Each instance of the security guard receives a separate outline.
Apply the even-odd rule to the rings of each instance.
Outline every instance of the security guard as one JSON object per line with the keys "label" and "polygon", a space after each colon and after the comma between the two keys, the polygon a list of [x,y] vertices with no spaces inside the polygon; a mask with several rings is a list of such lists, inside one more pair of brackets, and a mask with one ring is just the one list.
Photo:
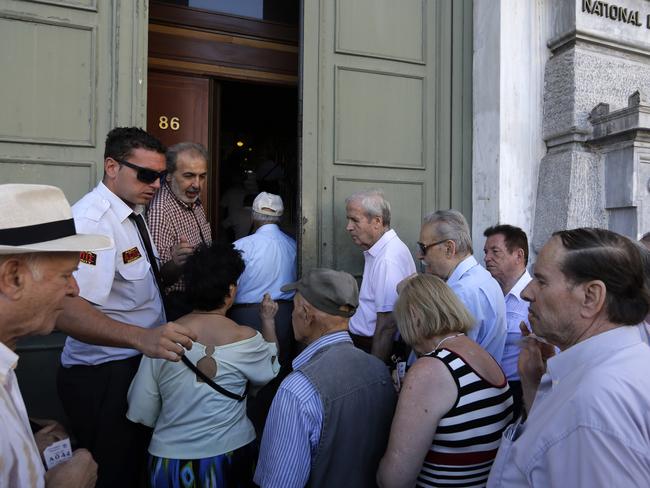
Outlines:
{"label": "security guard", "polygon": [[[139,128],[116,128],[109,133],[106,140],[103,181],[72,207],[75,223],[80,232],[103,234],[112,237],[115,247],[102,251],[82,253],[76,277],[84,303],[69,304],[59,321],[60,328],[77,338],[67,338],[62,355],[58,381],[59,393],[73,431],[81,446],[89,449],[99,464],[98,486],[137,486],[140,480],[149,432],[125,419],[127,391],[140,362],[140,351],[148,352],[143,344],[144,330],[158,327],[166,322],[160,290],[157,254],[141,214],[159,187],[161,178],[165,176],[165,148],[158,140]],[[167,341],[187,343],[187,331],[175,328],[176,335],[168,335]],[[96,314],[86,313],[88,303],[104,314],[95,324]],[[113,321],[124,322],[138,326],[127,328]],[[96,329],[104,332],[98,336]],[[83,324],[84,314],[88,323]]]}

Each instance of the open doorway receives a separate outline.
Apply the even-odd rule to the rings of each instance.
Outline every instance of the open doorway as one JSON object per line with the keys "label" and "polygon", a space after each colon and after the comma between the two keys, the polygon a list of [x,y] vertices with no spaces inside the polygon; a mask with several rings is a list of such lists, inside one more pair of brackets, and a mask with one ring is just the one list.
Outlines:
{"label": "open doorway", "polygon": [[218,139],[219,157],[219,174],[220,216],[218,224],[220,237],[231,241],[248,235],[251,229],[250,212],[253,199],[259,192],[264,191],[280,195],[284,204],[284,215],[281,228],[295,239],[298,221],[297,203],[298,193],[297,133],[298,129],[298,95],[296,87],[278,86],[225,81],[220,83],[220,114]]}

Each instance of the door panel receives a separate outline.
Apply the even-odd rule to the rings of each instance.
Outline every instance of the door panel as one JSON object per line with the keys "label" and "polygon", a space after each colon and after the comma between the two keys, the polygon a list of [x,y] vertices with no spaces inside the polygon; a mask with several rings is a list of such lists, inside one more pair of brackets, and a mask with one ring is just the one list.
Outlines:
{"label": "door panel", "polygon": [[[471,199],[471,193],[460,198],[469,177],[467,153],[452,147],[452,133],[457,146],[469,145],[467,118],[453,126],[450,100],[455,96],[461,105],[457,110],[471,116],[471,104],[465,105],[471,98],[471,84],[463,83],[469,72],[453,73],[452,59],[472,57],[467,45],[453,46],[453,19],[460,18],[456,28],[467,29],[463,19],[471,15],[471,0],[411,0],[400,2],[389,0],[305,0],[303,6],[302,83],[302,139],[301,194],[302,226],[300,237],[302,269],[325,265],[360,275],[363,269],[363,254],[351,241],[345,230],[345,198],[355,191],[382,187],[392,207],[392,226],[414,252],[422,217],[430,211]],[[459,34],[460,39],[471,38],[471,31]],[[465,159],[452,161],[452,154],[461,154]],[[469,208],[458,205],[467,216]]]}
{"label": "door panel", "polygon": [[[74,203],[97,184],[103,173],[104,139],[109,130],[117,126],[145,126],[147,0],[122,1],[116,0],[54,0],[48,1],[0,0],[0,64],[3,68],[0,80],[0,183],[26,183],[55,185],[63,189],[70,203]],[[60,353],[65,337],[62,333],[55,332],[47,336],[35,336],[20,340],[17,349],[20,359],[16,372],[28,411],[32,416],[64,419],[56,391],[56,375]]]}
{"label": "door panel", "polygon": [[209,112],[209,79],[154,72],[150,72],[148,80],[147,130],[168,146],[181,142],[196,142],[208,147]]}

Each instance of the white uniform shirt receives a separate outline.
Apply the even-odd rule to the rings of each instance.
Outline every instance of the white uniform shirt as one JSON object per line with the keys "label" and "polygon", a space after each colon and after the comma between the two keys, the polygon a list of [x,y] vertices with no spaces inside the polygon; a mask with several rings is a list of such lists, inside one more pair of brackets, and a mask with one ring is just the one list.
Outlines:
{"label": "white uniform shirt", "polygon": [[14,371],[19,357],[4,344],[0,343],[0,477],[0,487],[31,487],[40,488],[44,486],[44,480],[45,470],[35,443],[24,404]]}
{"label": "white uniform shirt", "polygon": [[[143,357],[138,371],[128,392],[129,409],[126,416],[131,420],[155,428],[148,452],[155,456],[174,459],[195,459],[216,456],[244,446],[255,439],[255,429],[246,414],[246,401],[238,402],[219,393],[206,383],[197,380],[196,374],[183,363]],[[211,357],[216,361],[217,371],[214,382],[229,391],[241,395],[246,391],[247,380],[254,385],[264,385],[277,375],[279,368],[276,345],[265,341],[258,332],[254,337],[233,343],[214,347]],[[207,353],[205,344],[195,343],[185,355],[196,365]]]}
{"label": "white uniform shirt", "polygon": [[395,231],[391,229],[385,233],[371,248],[364,252],[365,263],[362,282],[359,297],[359,306],[349,322],[349,329],[351,333],[364,336],[374,336],[376,325],[377,313],[384,312],[392,312],[394,304],[398,296],[396,288],[400,281],[416,272],[414,260],[407,246],[400,240]]}
{"label": "white uniform shirt", "polygon": [[[116,320],[146,328],[156,327],[166,321],[161,297],[135,222],[128,217],[134,211],[116,195],[100,182],[97,187],[87,194],[71,208],[78,233],[101,234],[112,237],[115,246],[107,250],[82,253],[78,271],[74,274],[80,289],[80,296],[95,305],[97,309]],[[74,365],[93,365],[128,358],[138,354],[137,350],[87,344],[68,336],[62,355],[62,365],[68,367]],[[151,239],[154,255],[159,256]],[[140,213],[144,208],[136,208],[135,213]]]}

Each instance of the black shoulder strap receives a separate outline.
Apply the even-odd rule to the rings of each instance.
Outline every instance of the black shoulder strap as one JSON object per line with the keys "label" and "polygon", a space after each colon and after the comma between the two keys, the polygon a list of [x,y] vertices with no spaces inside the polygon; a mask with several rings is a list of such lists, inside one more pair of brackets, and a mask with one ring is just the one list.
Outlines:
{"label": "black shoulder strap", "polygon": [[181,359],[185,365],[189,368],[205,382],[215,390],[220,393],[226,396],[239,402],[243,401],[246,397],[246,393],[242,396],[231,392],[222,387],[217,384],[211,379],[196,367],[184,354]]}

